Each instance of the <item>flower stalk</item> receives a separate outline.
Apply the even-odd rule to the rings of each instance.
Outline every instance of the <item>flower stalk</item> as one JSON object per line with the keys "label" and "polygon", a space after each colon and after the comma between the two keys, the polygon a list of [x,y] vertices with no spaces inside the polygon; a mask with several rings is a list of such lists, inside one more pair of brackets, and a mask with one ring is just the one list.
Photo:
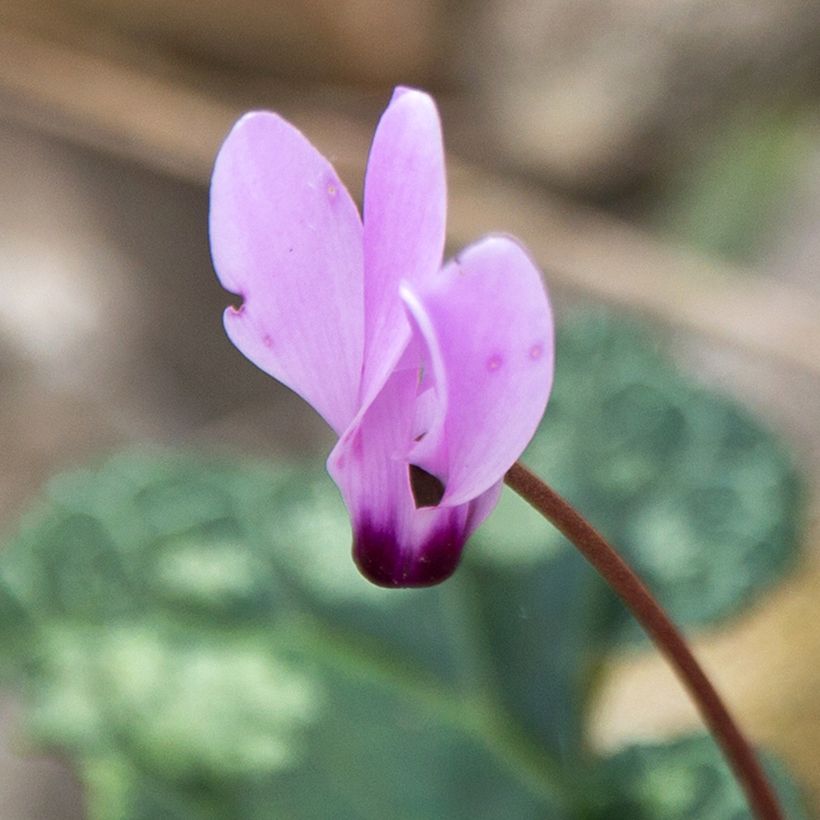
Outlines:
{"label": "flower stalk", "polygon": [[688,691],[744,791],[754,815],[759,820],[782,820],[784,816],[765,774],[750,744],[732,717],[713,685],[692,653],[684,638],[648,589],[631,568],[615,550],[570,504],[527,468],[518,462],[505,474],[504,482],[555,526],[582,554],[626,604],[661,652],[665,656]]}

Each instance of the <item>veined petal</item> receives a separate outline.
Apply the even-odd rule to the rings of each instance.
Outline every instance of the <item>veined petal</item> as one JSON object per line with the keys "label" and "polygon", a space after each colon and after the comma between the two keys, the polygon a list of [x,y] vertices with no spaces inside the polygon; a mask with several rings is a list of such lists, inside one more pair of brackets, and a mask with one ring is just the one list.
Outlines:
{"label": "veined petal", "polygon": [[398,293],[401,280],[419,284],[438,273],[441,265],[445,238],[446,206],[446,185],[441,128],[435,102],[421,91],[398,88],[378,125],[369,156],[364,188],[365,343],[364,366],[361,395],[362,405],[366,406],[387,378],[407,341],[410,331]]}
{"label": "veined petal", "polygon": [[540,273],[519,245],[504,236],[490,237],[468,248],[445,267],[439,276],[419,288],[403,283],[401,293],[418,333],[428,346],[439,407],[433,424],[408,457],[446,485],[441,506],[460,505],[479,496],[499,481],[525,448],[544,413],[552,382],[554,346],[551,308]]}
{"label": "veined petal", "polygon": [[364,575],[376,584],[391,587],[425,586],[443,581],[456,569],[467,537],[493,507],[498,495],[494,487],[481,500],[458,506],[417,508],[414,501],[407,453],[413,443],[414,406],[418,384],[418,373],[410,368],[394,372],[358,422],[344,434],[328,460],[328,469],[340,489],[351,516],[354,559]]}
{"label": "veined petal", "polygon": [[341,434],[357,412],[364,343],[364,315],[362,227],[356,207],[331,165],[298,130],[273,113],[258,112],[245,115],[234,127],[219,152],[212,177],[210,221],[212,256],[222,286],[242,297],[243,305],[225,312],[225,327],[233,343],[256,365],[300,394]]}

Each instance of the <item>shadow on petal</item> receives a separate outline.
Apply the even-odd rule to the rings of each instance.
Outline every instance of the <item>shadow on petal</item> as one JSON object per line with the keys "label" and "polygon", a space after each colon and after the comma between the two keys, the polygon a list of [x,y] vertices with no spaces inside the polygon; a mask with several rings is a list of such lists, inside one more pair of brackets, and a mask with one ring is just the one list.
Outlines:
{"label": "shadow on petal", "polygon": [[409,476],[411,488],[416,508],[427,507],[436,507],[441,501],[445,493],[445,487],[441,480],[417,465],[409,464]]}

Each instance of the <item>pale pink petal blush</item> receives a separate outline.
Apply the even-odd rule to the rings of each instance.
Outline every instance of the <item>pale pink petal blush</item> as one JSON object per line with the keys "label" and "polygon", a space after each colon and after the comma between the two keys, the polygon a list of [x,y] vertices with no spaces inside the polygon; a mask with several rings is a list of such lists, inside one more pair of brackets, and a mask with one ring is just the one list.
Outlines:
{"label": "pale pink petal blush", "polygon": [[404,280],[420,284],[434,277],[441,267],[444,247],[446,216],[446,184],[441,127],[435,105],[429,95],[399,87],[378,125],[369,156],[364,188],[365,357],[361,400],[366,404],[385,380],[407,342],[409,329],[398,294],[399,283]]}
{"label": "pale pink petal blush", "polygon": [[550,306],[539,272],[522,248],[507,236],[488,237],[465,250],[432,281],[415,290],[405,283],[401,292],[418,331],[427,343],[441,401],[435,425],[409,456],[442,480],[446,488],[441,504],[458,506],[490,488],[512,465],[532,437],[543,414],[551,388],[553,372],[553,330]]}
{"label": "pale pink petal blush", "polygon": [[273,113],[253,113],[242,118],[228,136],[217,158],[212,182],[210,230],[214,263],[222,285],[242,298],[241,305],[227,309],[224,320],[230,338],[252,362],[303,396],[340,436],[328,460],[328,470],[339,487],[352,519],[354,559],[365,577],[382,586],[422,586],[440,582],[455,571],[467,539],[497,504],[504,475],[530,440],[545,409],[553,376],[553,325],[549,301],[538,270],[518,243],[505,236],[489,237],[471,246],[442,268],[446,213],[444,154],[438,112],[430,96],[399,87],[378,124],[366,172],[363,224],[352,200],[333,169],[300,132]]}
{"label": "pale pink petal blush", "polygon": [[224,324],[233,343],[256,365],[303,396],[339,434],[356,415],[364,342],[364,303],[362,271],[362,225],[355,205],[329,162],[295,128],[274,114],[261,112],[245,115],[231,131],[217,157],[211,185],[210,232],[214,265],[223,286],[243,299],[239,308],[228,307]]}

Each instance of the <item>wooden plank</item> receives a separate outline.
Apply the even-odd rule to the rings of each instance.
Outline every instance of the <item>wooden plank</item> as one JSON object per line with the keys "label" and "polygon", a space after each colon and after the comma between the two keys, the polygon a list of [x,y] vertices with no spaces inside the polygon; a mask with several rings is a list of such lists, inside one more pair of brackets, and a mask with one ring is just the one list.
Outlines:
{"label": "wooden plank", "polygon": [[[786,365],[815,379],[820,378],[820,297],[805,288],[752,271],[732,267],[662,243],[639,230],[590,209],[573,206],[540,191],[450,158],[449,241],[456,248],[490,231],[508,231],[528,245],[554,287],[588,295]],[[156,74],[105,57],[15,31],[0,31],[0,117],[137,161],[195,183],[206,184],[218,144],[241,111],[214,94],[176,82],[166,74]],[[354,192],[358,193],[372,125],[307,102],[264,100],[298,124],[333,161]]]}

